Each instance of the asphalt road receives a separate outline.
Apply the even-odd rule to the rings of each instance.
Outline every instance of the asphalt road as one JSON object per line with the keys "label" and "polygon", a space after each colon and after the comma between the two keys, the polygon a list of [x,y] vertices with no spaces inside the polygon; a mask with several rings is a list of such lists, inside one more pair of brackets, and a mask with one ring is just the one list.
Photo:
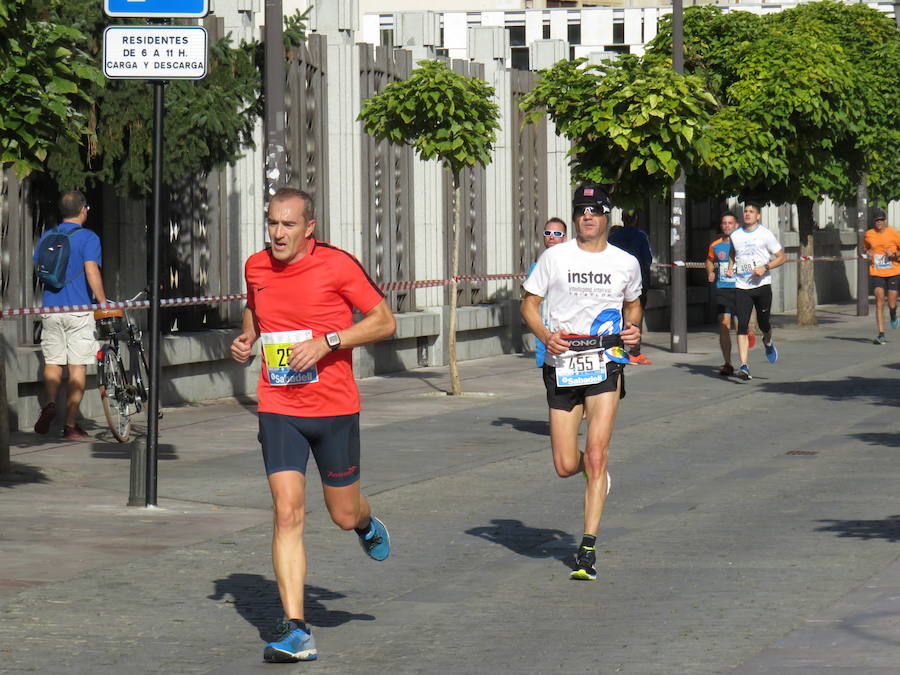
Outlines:
{"label": "asphalt road", "polygon": [[900,476],[900,330],[888,346],[871,345],[873,319],[856,319],[850,307],[821,308],[819,327],[801,330],[781,316],[776,336],[782,358],[773,367],[754,349],[750,383],[718,377],[718,347],[712,332],[691,334],[689,354],[669,354],[666,335],[649,335],[645,350],[655,365],[630,368],[611,453],[612,488],[598,542],[599,576],[595,582],[569,581],[569,561],[580,536],[583,479],[557,479],[550,460],[546,408],[537,371],[528,356],[505,356],[463,364],[465,397],[446,398],[446,369],[429,369],[363,381],[363,489],[393,534],[394,552],[384,564],[368,561],[351,534],[332,526],[312,478],[306,541],[310,557],[306,611],[321,653],[317,662],[279,666],[261,664],[262,648],[281,612],[269,558],[270,514],[252,409],[230,401],[168,411],[161,427],[160,509],[127,508],[128,451],[94,425],[95,442],[76,444],[18,434],[13,452],[21,480],[0,484],[0,673],[251,673],[256,672],[391,673],[900,673],[900,511],[895,490]]}

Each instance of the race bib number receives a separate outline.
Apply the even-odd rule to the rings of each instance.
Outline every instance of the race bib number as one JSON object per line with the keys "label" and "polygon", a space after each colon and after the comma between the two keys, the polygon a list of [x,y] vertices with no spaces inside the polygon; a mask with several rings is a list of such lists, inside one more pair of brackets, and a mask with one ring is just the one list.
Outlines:
{"label": "race bib number", "polygon": [[735,279],[727,274],[728,266],[726,263],[718,263],[718,278],[720,282],[729,283],[733,284]]}
{"label": "race bib number", "polygon": [[887,254],[875,254],[873,257],[873,264],[874,268],[879,269],[889,269],[893,267],[892,262],[889,258]]}
{"label": "race bib number", "polygon": [[318,381],[318,374],[316,366],[304,371],[294,371],[288,365],[292,345],[311,339],[313,333],[309,330],[271,332],[261,334],[262,349],[269,383],[274,386],[282,386],[304,384]]}
{"label": "race bib number", "polygon": [[581,386],[600,383],[607,379],[607,372],[603,349],[578,352],[567,351],[558,357],[563,364],[556,367],[556,383],[558,387],[564,387]]}
{"label": "race bib number", "polygon": [[736,275],[744,277],[748,277],[752,275],[752,271],[756,266],[752,260],[745,262],[736,262]]}

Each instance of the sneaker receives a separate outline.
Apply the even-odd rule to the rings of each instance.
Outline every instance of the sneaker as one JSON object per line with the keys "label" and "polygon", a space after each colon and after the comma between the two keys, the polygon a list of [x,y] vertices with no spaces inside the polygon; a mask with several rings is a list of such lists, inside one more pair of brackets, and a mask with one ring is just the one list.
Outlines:
{"label": "sneaker", "polygon": [[65,426],[62,435],[65,440],[77,440],[90,439],[91,437],[88,433],[83,430],[77,423],[75,426]]}
{"label": "sneaker", "polygon": [[385,526],[378,518],[373,515],[371,519],[369,534],[360,537],[360,543],[364,551],[373,559],[379,561],[383,561],[389,556],[390,550],[390,539],[389,534]]}
{"label": "sneaker", "polygon": [[750,349],[754,348],[756,344],[756,340],[755,333],[751,331],[749,332],[748,333],[748,346]]}
{"label": "sneaker", "polygon": [[764,343],[765,354],[768,361],[773,364],[777,361],[778,357],[778,353],[776,348],[773,343],[767,344]]}
{"label": "sneaker", "polygon": [[580,547],[576,553],[575,558],[576,569],[571,572],[570,578],[574,580],[595,580],[597,575],[595,567],[596,560],[596,556],[594,548],[590,548]]}
{"label": "sneaker", "polygon": [[718,374],[722,376],[730,376],[734,375],[734,367],[730,364],[725,364],[719,369]]}
{"label": "sneaker", "polygon": [[277,640],[266,645],[263,656],[265,661],[278,663],[313,660],[317,659],[317,652],[314,639],[310,633],[305,631],[294,621],[283,621],[279,626],[279,636]]}
{"label": "sneaker", "polygon": [[56,415],[56,405],[53,401],[45,405],[42,409],[38,419],[34,426],[34,432],[42,435],[48,433],[50,424]]}
{"label": "sneaker", "polygon": [[890,320],[890,324],[891,328],[896,329],[900,326],[900,319],[895,315],[897,314],[892,314]]}
{"label": "sneaker", "polygon": [[652,365],[652,361],[642,354],[633,355],[629,354],[629,361],[631,364],[646,365]]}
{"label": "sneaker", "polygon": [[736,373],[738,378],[742,380],[751,380],[752,378],[749,369],[747,365],[742,365]]}
{"label": "sneaker", "polygon": [[873,341],[874,344],[879,345],[883,345],[887,343],[886,336],[882,333],[880,333]]}

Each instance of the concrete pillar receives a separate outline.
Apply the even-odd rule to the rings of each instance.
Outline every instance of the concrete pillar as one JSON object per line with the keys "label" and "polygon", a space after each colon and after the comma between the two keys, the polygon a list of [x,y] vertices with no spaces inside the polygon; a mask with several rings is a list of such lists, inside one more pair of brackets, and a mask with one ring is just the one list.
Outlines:
{"label": "concrete pillar", "polygon": [[328,150],[329,154],[328,175],[330,187],[329,202],[320,206],[318,218],[328,223],[329,242],[358,256],[362,252],[361,161],[361,144],[362,128],[357,119],[360,109],[360,73],[359,50],[355,43],[359,20],[358,0],[332,0],[314,5],[310,18],[310,29],[325,36],[327,40],[327,72]]}
{"label": "concrete pillar", "polygon": [[[485,199],[486,235],[485,246],[487,274],[497,274],[510,273],[513,268],[511,229],[510,225],[513,221],[513,206],[510,192],[512,184],[512,131],[511,88],[510,75],[506,65],[509,61],[510,50],[508,33],[503,27],[470,27],[468,42],[468,55],[470,59],[484,65],[485,80],[495,91],[494,101],[499,107],[499,128],[496,133],[496,140],[490,162],[485,171],[486,182]],[[486,283],[487,299],[493,299],[499,293],[506,297],[511,293],[512,281],[506,280]]]}
{"label": "concrete pillar", "polygon": [[[548,120],[547,127],[547,189],[548,215],[556,215],[569,223],[570,219],[571,189],[571,173],[567,153],[571,145],[570,141],[565,137],[557,134],[555,124]],[[568,43],[563,40],[540,40],[529,45],[530,66],[533,71],[551,68],[554,64],[568,57]]]}

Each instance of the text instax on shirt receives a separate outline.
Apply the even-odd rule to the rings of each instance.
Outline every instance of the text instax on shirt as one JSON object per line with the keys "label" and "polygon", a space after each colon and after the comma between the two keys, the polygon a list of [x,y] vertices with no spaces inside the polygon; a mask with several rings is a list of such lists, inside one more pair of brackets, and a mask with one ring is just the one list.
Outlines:
{"label": "text instax on shirt", "polygon": [[[550,331],[571,335],[603,335],[619,333],[623,327],[622,307],[624,302],[636,300],[641,295],[641,276],[639,264],[635,257],[612,245],[600,252],[587,252],[578,247],[576,239],[548,248],[540,257],[523,287],[528,292],[543,298]],[[547,353],[545,360],[546,365],[558,366],[557,358]]]}

